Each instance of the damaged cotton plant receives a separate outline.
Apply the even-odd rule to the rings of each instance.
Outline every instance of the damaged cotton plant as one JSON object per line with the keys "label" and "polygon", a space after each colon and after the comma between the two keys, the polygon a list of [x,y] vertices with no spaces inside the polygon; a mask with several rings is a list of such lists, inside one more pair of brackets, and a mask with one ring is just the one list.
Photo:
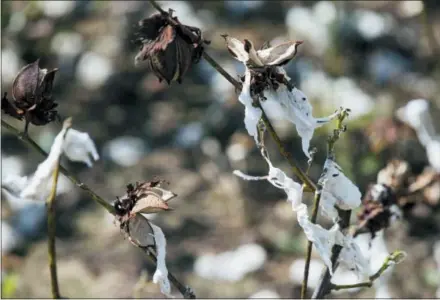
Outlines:
{"label": "damaged cotton plant", "polygon": [[139,27],[136,41],[141,43],[140,51],[135,58],[135,65],[144,60],[160,81],[164,80],[169,84],[173,81],[180,83],[187,72],[192,65],[198,63],[202,55],[204,49],[202,44],[205,42],[202,38],[200,29],[193,27],[181,24],[177,18],[172,16],[172,10],[168,13],[161,13],[155,14],[148,18],[139,21]]}
{"label": "damaged cotton plant", "polygon": [[[333,147],[341,132],[345,131],[346,127],[341,124],[343,119],[348,115],[349,109],[342,109],[325,118],[315,118],[312,114],[312,106],[305,94],[293,85],[282,66],[290,61],[296,54],[301,41],[284,43],[273,47],[266,43],[259,51],[255,49],[253,43],[246,39],[242,42],[235,38],[223,35],[228,49],[234,58],[242,62],[245,66],[245,75],[240,79],[244,82],[243,87],[238,99],[245,107],[245,118],[244,122],[249,135],[253,137],[269,167],[268,175],[257,177],[246,175],[236,170],[234,174],[246,180],[267,180],[276,187],[282,189],[286,192],[288,201],[292,202],[292,208],[296,213],[297,219],[307,238],[315,247],[331,274],[339,264],[356,273],[359,279],[367,278],[370,273],[370,266],[350,233],[346,234],[341,231],[338,224],[339,219],[338,210],[351,210],[360,206],[362,195],[357,186],[347,177],[343,173],[341,168],[334,159]],[[314,133],[314,129],[338,117],[338,129],[334,131],[334,136],[329,137],[329,149],[321,177],[319,181],[319,187],[315,192],[315,205],[319,204],[322,214],[331,219],[334,224],[332,228],[326,229],[315,223],[316,215],[312,221],[308,214],[307,205],[302,202],[303,186],[287,176],[283,171],[273,166],[270,160],[261,135],[259,124],[263,111],[273,118],[289,121],[295,125],[298,133],[302,139],[302,149],[311,164],[311,156],[309,152],[310,142]],[[338,245],[342,248],[337,264],[333,265],[331,258],[334,245]]]}
{"label": "damaged cotton plant", "polygon": [[168,272],[165,261],[166,253],[166,239],[161,229],[148,220],[147,215],[153,213],[171,210],[167,202],[177,196],[177,195],[161,187],[165,181],[156,179],[151,181],[127,185],[126,194],[114,201],[113,205],[115,209],[116,219],[119,222],[121,230],[125,232],[131,242],[136,246],[147,250],[151,247],[156,250],[157,258],[157,267],[153,277],[153,282],[159,284],[162,293],[167,296],[170,296],[171,290],[171,286],[168,277]]}

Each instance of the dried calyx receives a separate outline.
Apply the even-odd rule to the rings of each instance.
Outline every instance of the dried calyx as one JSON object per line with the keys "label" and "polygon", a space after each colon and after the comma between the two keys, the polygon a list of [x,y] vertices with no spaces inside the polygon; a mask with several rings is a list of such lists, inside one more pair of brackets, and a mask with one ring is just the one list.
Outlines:
{"label": "dried calyx", "polygon": [[128,232],[128,221],[138,213],[144,214],[155,213],[157,212],[171,210],[167,202],[178,195],[162,188],[161,185],[165,181],[156,179],[156,180],[139,183],[138,181],[135,186],[131,184],[127,185],[127,190],[125,195],[117,199],[113,204],[116,212],[116,218],[120,223],[121,228],[127,232]]}
{"label": "dried calyx", "polygon": [[[249,68],[252,75],[251,84],[251,96],[258,96],[260,100],[266,100],[262,92],[267,89],[277,90],[280,84],[285,84],[291,91],[294,87],[289,81],[289,79],[285,73],[280,67],[286,64],[295,57],[299,46],[304,42],[300,41],[294,41],[283,43],[273,47],[267,42],[257,51],[252,42],[246,39],[242,42],[235,38],[226,35],[222,35],[226,42],[228,50],[234,58],[244,63]],[[244,82],[244,76],[239,78]]]}
{"label": "dried calyx", "polygon": [[[148,18],[144,19],[139,22],[139,29],[137,33],[137,41],[141,43],[140,51],[135,58],[135,65],[142,61],[146,61],[150,68],[159,79],[159,81],[165,80],[169,85],[171,81],[176,81],[180,83],[192,64],[196,64],[200,59],[204,51],[203,43],[208,43],[202,39],[200,28],[193,27],[180,24],[177,17],[172,17],[171,9],[169,13],[155,14]],[[174,21],[170,23],[170,19]]]}
{"label": "dried calyx", "polygon": [[8,99],[6,92],[2,98],[2,110],[7,114],[19,120],[25,119],[25,128],[24,133],[27,134],[28,125],[31,123],[38,126],[46,124],[55,120],[58,115],[55,109],[57,105],[52,98],[52,90],[53,82],[57,69],[49,70],[39,68],[39,59],[34,62],[26,66],[20,70],[13,82],[12,91],[12,100]]}

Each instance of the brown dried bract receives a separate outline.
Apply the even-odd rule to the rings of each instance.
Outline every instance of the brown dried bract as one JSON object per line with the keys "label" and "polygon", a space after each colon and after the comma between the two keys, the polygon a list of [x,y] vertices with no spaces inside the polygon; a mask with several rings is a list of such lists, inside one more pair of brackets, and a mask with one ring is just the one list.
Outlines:
{"label": "brown dried bract", "polygon": [[39,59],[32,63],[26,66],[20,70],[13,82],[12,91],[12,102],[7,97],[6,92],[2,99],[2,110],[7,114],[21,121],[24,117],[26,123],[24,133],[27,134],[28,125],[31,123],[38,126],[46,124],[53,121],[58,115],[54,109],[57,105],[52,98],[52,90],[53,82],[57,69],[49,70],[39,68]]}
{"label": "brown dried bract", "polygon": [[[203,53],[203,42],[200,29],[193,27],[180,24],[177,17],[172,17],[171,12],[167,14],[155,14],[149,18],[144,19],[139,22],[139,29],[137,33],[137,41],[141,43],[140,51],[135,58],[135,65],[141,61],[146,61],[150,68],[159,79],[159,81],[165,80],[169,85],[171,81],[176,81],[180,83],[192,64],[198,63]],[[170,18],[175,21],[176,25],[169,21]]]}
{"label": "brown dried bract", "polygon": [[126,194],[115,201],[114,206],[116,214],[116,218],[120,223],[120,228],[129,234],[129,220],[139,213],[145,214],[158,212],[172,210],[168,205],[168,201],[177,196],[177,195],[165,189],[161,188],[161,184],[165,182],[162,180],[157,179],[141,183],[137,182],[136,185],[128,184]]}

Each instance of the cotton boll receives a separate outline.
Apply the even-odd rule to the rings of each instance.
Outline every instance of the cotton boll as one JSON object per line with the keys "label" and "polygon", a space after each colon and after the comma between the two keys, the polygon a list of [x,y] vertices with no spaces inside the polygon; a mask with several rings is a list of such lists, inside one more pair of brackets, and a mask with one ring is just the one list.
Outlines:
{"label": "cotton boll", "polygon": [[[308,287],[314,290],[318,286],[322,272],[325,268],[324,264],[321,260],[317,259],[311,259],[309,268]],[[291,265],[289,269],[289,277],[292,282],[298,285],[301,285],[303,281],[305,264],[306,263],[305,259],[301,258],[294,261]]]}

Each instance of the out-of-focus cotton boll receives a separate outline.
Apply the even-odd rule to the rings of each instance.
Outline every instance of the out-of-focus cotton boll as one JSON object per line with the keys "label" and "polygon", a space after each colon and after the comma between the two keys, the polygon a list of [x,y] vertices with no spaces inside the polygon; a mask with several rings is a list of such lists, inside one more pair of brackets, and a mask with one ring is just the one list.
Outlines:
{"label": "out-of-focus cotton boll", "polygon": [[351,109],[350,118],[353,119],[360,117],[371,112],[374,107],[374,102],[373,98],[362,90],[352,79],[345,77],[335,79],[331,79],[327,74],[320,70],[315,70],[302,77],[301,84],[304,93],[308,95],[310,99],[317,99],[323,107],[328,110],[332,110],[336,107],[342,107]]}
{"label": "out-of-focus cotton boll", "polygon": [[261,268],[267,259],[267,255],[265,249],[259,245],[255,244],[247,244],[239,247],[233,251],[227,251],[216,255],[210,254],[200,256],[195,263],[194,268],[197,275],[204,278],[214,280],[237,281],[241,280],[247,273],[253,272]]}
{"label": "out-of-focus cotton boll", "polygon": [[185,1],[160,1],[161,8],[167,11],[172,8],[174,12],[174,16],[178,16],[179,21],[183,24],[200,28],[204,28],[204,24],[203,24],[201,19],[196,15],[192,6],[189,2]]}
{"label": "out-of-focus cotton boll", "polygon": [[357,10],[355,13],[356,22],[356,26],[358,30],[363,37],[368,40],[376,38],[385,34],[389,32],[393,26],[393,19],[389,16],[387,17],[381,14],[368,10]]}
{"label": "out-of-focus cotton boll", "polygon": [[275,291],[267,289],[263,289],[253,294],[248,298],[251,299],[260,298],[267,299],[277,299],[282,297]]}
{"label": "out-of-focus cotton boll", "polygon": [[115,163],[123,167],[129,167],[134,165],[138,163],[142,158],[148,149],[144,141],[140,138],[135,137],[131,136],[122,136],[105,143],[103,151],[105,156],[109,158]]}
{"label": "out-of-focus cotton boll", "polygon": [[92,52],[87,52],[81,56],[81,58],[78,63],[76,76],[81,83],[85,86],[90,89],[94,89],[99,87],[106,81],[113,71],[113,67],[111,61],[105,57]]}
{"label": "out-of-focus cotton boll", "polygon": [[12,84],[12,82],[19,71],[20,69],[20,63],[19,58],[14,50],[10,48],[5,48],[1,50],[1,66],[2,82],[5,83]]}
{"label": "out-of-focus cotton boll", "polygon": [[202,123],[198,122],[194,122],[189,124],[188,124],[180,128],[179,129],[176,135],[175,139],[175,143],[179,146],[185,148],[189,148],[199,144],[201,139],[202,139],[204,133],[204,129]]}
{"label": "out-of-focus cotton boll", "polygon": [[293,7],[287,12],[285,21],[289,31],[289,35],[293,38],[297,40],[304,40],[305,42],[310,44],[310,49],[317,55],[321,55],[325,52],[329,45],[329,35],[327,27],[325,24],[321,23],[314,13],[312,13],[311,9],[302,7]]}
{"label": "out-of-focus cotton boll", "polygon": [[326,25],[330,25],[332,22],[336,20],[337,14],[337,10],[335,6],[335,4],[330,1],[318,1],[313,7],[313,12],[316,18],[322,23]]}
{"label": "out-of-focus cotton boll", "polygon": [[409,18],[414,17],[422,13],[424,6],[423,1],[418,1],[412,0],[410,1],[401,1],[399,2],[398,11],[401,16]]}
{"label": "out-of-focus cotton boll", "polygon": [[61,56],[74,56],[82,52],[83,46],[83,39],[80,33],[73,32],[59,32],[51,39],[51,50]]}
{"label": "out-of-focus cotton boll", "polygon": [[37,3],[43,11],[46,16],[53,17],[61,17],[69,13],[74,9],[76,4],[75,1],[38,1]]}
{"label": "out-of-focus cotton boll", "polygon": [[20,246],[20,245],[23,241],[23,239],[21,235],[8,223],[2,220],[1,223],[1,249],[2,253],[8,253]]}
{"label": "out-of-focus cotton boll", "polygon": [[[325,267],[324,263],[318,259],[311,259],[310,262],[308,282],[308,288],[314,289],[318,286],[321,274]],[[289,277],[292,282],[298,285],[301,285],[304,277],[305,259],[301,258],[294,261],[291,265],[289,269]]]}
{"label": "out-of-focus cotton boll", "polygon": [[367,57],[368,61],[367,64],[369,73],[373,80],[378,84],[384,84],[395,79],[396,78],[401,76],[410,71],[410,62],[408,59],[397,53],[389,50],[377,50]]}

